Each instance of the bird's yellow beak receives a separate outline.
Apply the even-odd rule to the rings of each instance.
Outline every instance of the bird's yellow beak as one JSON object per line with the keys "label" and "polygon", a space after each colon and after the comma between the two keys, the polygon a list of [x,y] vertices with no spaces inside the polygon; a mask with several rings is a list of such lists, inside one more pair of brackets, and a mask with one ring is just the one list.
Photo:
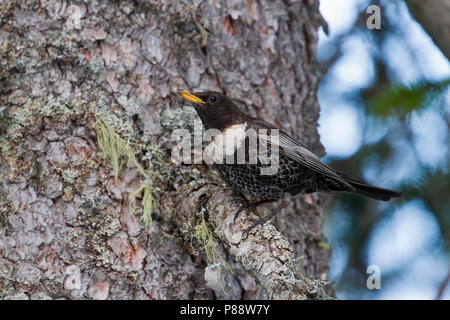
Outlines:
{"label": "bird's yellow beak", "polygon": [[185,90],[182,90],[180,93],[183,97],[185,99],[192,102],[197,103],[204,104],[207,103],[200,98],[192,94]]}

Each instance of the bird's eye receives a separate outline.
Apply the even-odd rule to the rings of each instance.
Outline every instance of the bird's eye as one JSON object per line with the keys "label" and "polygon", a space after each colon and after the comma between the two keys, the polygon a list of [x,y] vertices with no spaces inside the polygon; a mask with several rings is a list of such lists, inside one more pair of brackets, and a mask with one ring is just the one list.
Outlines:
{"label": "bird's eye", "polygon": [[209,99],[210,102],[212,103],[216,102],[217,99],[216,96],[210,96]]}

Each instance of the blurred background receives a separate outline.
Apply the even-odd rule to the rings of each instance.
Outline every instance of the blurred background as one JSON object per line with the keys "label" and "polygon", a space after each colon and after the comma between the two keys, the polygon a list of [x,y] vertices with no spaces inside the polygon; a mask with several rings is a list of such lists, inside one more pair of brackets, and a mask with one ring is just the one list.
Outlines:
{"label": "blurred background", "polygon": [[[449,155],[450,91],[450,63],[423,28],[413,17],[404,1],[321,0],[320,10],[329,26],[329,37],[321,30],[319,44],[319,59],[322,78],[319,90],[319,100],[322,107],[319,132],[327,153],[324,160],[337,169],[376,185],[401,191],[403,195],[400,199],[385,203],[342,194],[334,196],[327,209],[325,233],[332,247],[330,278],[336,283],[336,296],[341,299],[450,299],[449,269],[450,215],[450,159]],[[381,30],[369,30],[365,24],[369,15],[366,10],[372,3],[381,7]],[[366,284],[368,265],[378,265],[381,271],[381,290],[368,290]]]}

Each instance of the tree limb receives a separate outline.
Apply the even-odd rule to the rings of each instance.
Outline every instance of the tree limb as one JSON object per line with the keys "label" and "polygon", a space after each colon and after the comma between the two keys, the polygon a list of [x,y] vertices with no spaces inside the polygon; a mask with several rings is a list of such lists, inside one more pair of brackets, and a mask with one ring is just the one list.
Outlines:
{"label": "tree limb", "polygon": [[297,270],[296,263],[299,259],[295,258],[294,250],[285,237],[270,223],[266,223],[262,228],[258,226],[251,230],[247,238],[243,237],[244,231],[250,224],[247,218],[257,218],[253,213],[242,212],[236,222],[232,221],[239,205],[233,199],[231,192],[218,187],[204,186],[189,195],[190,201],[181,201],[176,209],[177,219],[173,219],[179,223],[186,223],[189,216],[198,211],[199,200],[206,196],[208,200],[204,205],[215,234],[227,247],[228,251],[261,285],[265,290],[269,298],[274,299],[332,299],[324,291],[324,283],[318,280],[312,280]]}

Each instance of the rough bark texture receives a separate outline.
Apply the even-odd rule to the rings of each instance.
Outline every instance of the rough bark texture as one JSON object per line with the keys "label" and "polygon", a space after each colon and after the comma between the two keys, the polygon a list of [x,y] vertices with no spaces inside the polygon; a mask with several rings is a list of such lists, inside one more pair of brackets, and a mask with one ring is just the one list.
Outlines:
{"label": "rough bark texture", "polygon": [[[317,29],[322,23],[317,0],[291,1],[85,1],[50,1],[3,1],[0,5],[0,162],[0,298],[11,299],[83,298],[104,299],[325,298],[331,293],[327,285],[329,249],[322,235],[322,197],[316,194],[292,199],[289,206],[277,215],[273,223],[253,230],[247,239],[242,239],[242,231],[248,224],[244,213],[235,225],[232,220],[237,207],[229,191],[206,166],[175,165],[170,161],[171,133],[174,128],[191,127],[196,116],[192,108],[186,108],[177,93],[181,89],[203,89],[220,90],[242,101],[246,111],[276,124],[301,139],[318,154],[323,154],[316,128],[319,110],[316,94],[318,81],[315,71]],[[132,163],[122,166],[117,178],[105,151],[99,150],[98,121],[104,121],[121,138],[126,150],[131,150],[142,167]],[[149,207],[149,197],[153,220],[148,229],[140,219]],[[135,215],[131,214],[130,199],[135,196]]]}
{"label": "rough bark texture", "polygon": [[417,20],[419,22],[435,43],[441,50],[444,55],[450,60],[450,1],[448,0],[437,1],[431,0],[405,0],[411,13]]}

